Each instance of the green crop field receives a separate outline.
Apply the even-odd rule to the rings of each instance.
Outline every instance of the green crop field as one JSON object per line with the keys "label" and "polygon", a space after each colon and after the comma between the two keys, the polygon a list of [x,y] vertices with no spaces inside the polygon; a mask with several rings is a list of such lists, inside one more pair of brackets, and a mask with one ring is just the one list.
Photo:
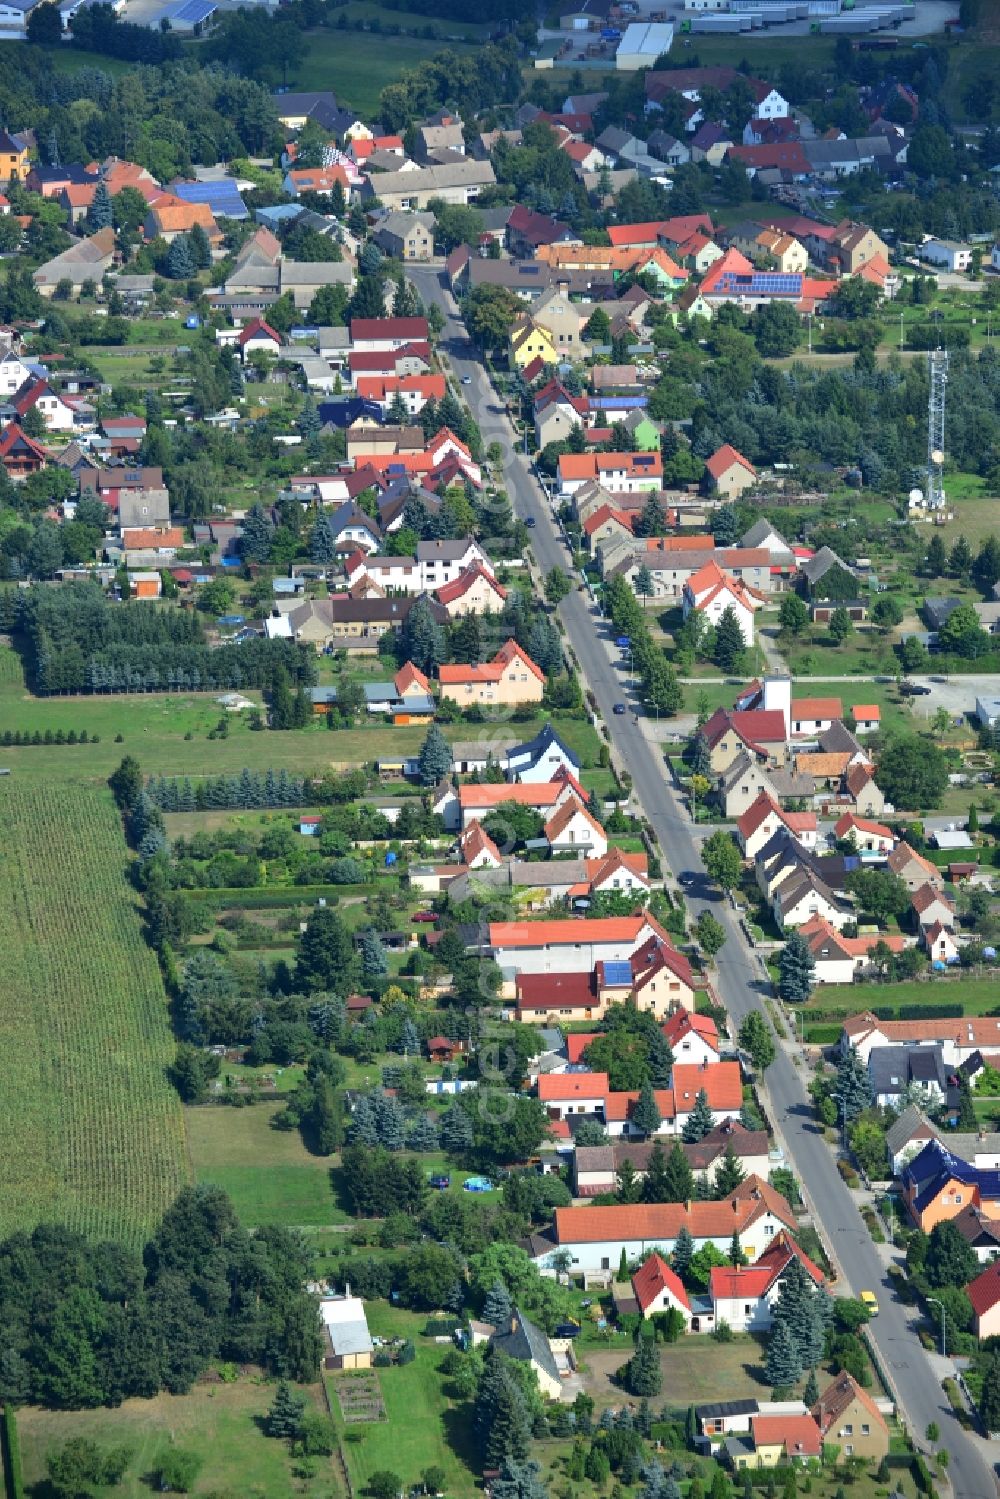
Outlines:
{"label": "green crop field", "polygon": [[13,776],[0,783],[0,1052],[6,1061],[0,1107],[0,1235],[48,1220],[133,1244],[141,1240],[188,1177],[182,1111],[165,1073],[173,1051],[164,991],[156,960],[146,943],[125,872],[127,854],[118,816],[108,792],[51,780],[44,786]]}
{"label": "green crop field", "polygon": [[445,50],[467,51],[468,43],[409,37],[389,37],[380,33],[336,30],[332,28],[307,33],[307,57],[295,71],[292,83],[296,89],[331,89],[343,102],[369,116],[377,114],[380,94],[386,86],[397,81],[403,73]]}

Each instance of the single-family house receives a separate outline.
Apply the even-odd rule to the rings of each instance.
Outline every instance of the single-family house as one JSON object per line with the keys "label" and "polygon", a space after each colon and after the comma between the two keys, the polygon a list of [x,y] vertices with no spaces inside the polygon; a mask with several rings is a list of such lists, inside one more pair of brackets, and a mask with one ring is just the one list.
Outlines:
{"label": "single-family house", "polygon": [[906,945],[905,939],[897,934],[872,934],[850,938],[845,936],[823,917],[817,915],[800,926],[799,933],[807,942],[815,964],[814,975],[815,983],[850,983],[871,967],[872,951],[882,943],[894,954],[902,953]]}
{"label": "single-family house", "polygon": [[836,839],[848,841],[854,844],[858,851],[887,856],[894,846],[896,840],[892,830],[883,824],[858,816],[853,812],[845,812],[834,825],[834,835]]}
{"label": "single-family house", "polygon": [[737,840],[746,859],[754,859],[780,829],[784,827],[795,841],[807,848],[815,848],[818,836],[816,812],[786,812],[767,791],[761,791],[753,804],[738,820],[736,830]]}
{"label": "single-family house", "polygon": [[79,296],[85,282],[91,281],[99,286],[104,275],[113,265],[117,249],[114,228],[107,227],[86,238],[75,241],[69,247],[41,265],[33,272],[32,279],[36,289],[42,296],[52,297],[59,286],[68,282],[73,296]]}
{"label": "single-family house", "polygon": [[901,840],[895,844],[887,859],[887,869],[902,879],[912,894],[927,884],[941,891],[945,883],[943,871],[919,854],[907,843]]}
{"label": "single-family house", "polygon": [[479,616],[501,612],[508,592],[482,563],[477,562],[451,582],[436,589],[436,596],[451,620],[471,615]]}
{"label": "single-family house", "polygon": [[701,733],[708,747],[712,769],[717,774],[723,774],[737,757],[746,752],[765,762],[784,763],[787,740],[787,720],[784,712],[777,708],[742,710],[729,710],[720,708],[715,711],[702,727]]}
{"label": "single-family house", "polygon": [[426,676],[411,662],[405,662],[391,682],[364,682],[364,693],[368,713],[388,716],[395,724],[410,724],[430,721],[434,716],[435,705]]}
{"label": "single-family house", "polygon": [[921,931],[939,925],[949,930],[954,930],[956,919],[955,906],[942,889],[927,882],[919,887],[912,895],[911,903],[917,917]]}
{"label": "single-family house", "polygon": [[433,256],[435,219],[432,214],[397,211],[390,211],[376,224],[373,237],[381,249],[391,256],[406,261],[427,261]]}
{"label": "single-family house", "polygon": [[754,614],[764,603],[763,598],[739,579],[724,572],[717,562],[712,560],[690,576],[683,586],[682,607],[685,620],[692,612],[700,613],[714,628],[727,611],[731,611],[738,622],[746,647],[754,644]]}
{"label": "single-family house", "polygon": [[549,782],[559,770],[568,770],[575,778],[579,776],[580,760],[565,744],[551,724],[546,724],[533,739],[508,749],[502,763],[503,768],[510,780],[525,783]]}
{"label": "single-family house", "polygon": [[603,859],[608,850],[608,839],[603,827],[575,795],[565,801],[545,824],[544,834],[553,855],[569,851],[584,850],[589,856]]}
{"label": "single-family house", "polygon": [[903,1167],[901,1178],[902,1197],[916,1226],[928,1234],[937,1222],[954,1219],[971,1204],[991,1220],[1000,1219],[1000,1172],[995,1168],[979,1168],[971,1165],[949,1150],[942,1139],[934,1139]]}
{"label": "single-family house", "polygon": [[476,704],[482,705],[513,706],[542,701],[546,676],[517,643],[510,638],[491,661],[477,665],[447,664],[438,668],[442,698],[466,707]]}
{"label": "single-family house", "polygon": [[878,1107],[894,1109],[898,1107],[900,1099],[916,1089],[926,1101],[929,1108],[942,1105],[948,1097],[949,1077],[943,1058],[942,1046],[914,1046],[898,1045],[873,1048],[869,1054],[868,1071],[873,1099]]}
{"label": "single-family house", "polygon": [[674,1308],[683,1316],[686,1328],[690,1326],[692,1312],[690,1298],[679,1277],[658,1252],[653,1251],[631,1277],[632,1290],[643,1320]]}
{"label": "single-family house", "polygon": [[562,1392],[562,1382],[551,1343],[545,1332],[515,1307],[505,1325],[495,1331],[490,1340],[491,1345],[495,1350],[516,1361],[527,1365],[533,1371],[541,1394],[548,1399],[558,1399]]}
{"label": "single-family house", "polygon": [[1000,1335],[1000,1258],[991,1263],[972,1281],[965,1288],[973,1309],[973,1330],[980,1340]]}
{"label": "single-family house", "polygon": [[725,443],[705,460],[706,483],[709,491],[727,499],[736,499],[757,482],[757,474],[752,464],[730,444]]}

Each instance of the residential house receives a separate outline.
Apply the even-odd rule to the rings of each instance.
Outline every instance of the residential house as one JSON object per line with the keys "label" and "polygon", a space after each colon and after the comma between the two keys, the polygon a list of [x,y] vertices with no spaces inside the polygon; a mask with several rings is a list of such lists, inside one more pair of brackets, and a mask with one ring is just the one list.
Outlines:
{"label": "residential house", "polygon": [[496,180],[491,161],[463,157],[444,164],[435,164],[415,169],[381,172],[365,177],[361,189],[361,198],[365,202],[377,197],[384,208],[392,210],[426,210],[432,200],[439,199],[449,204],[467,205],[475,200],[484,188],[495,185]]}
{"label": "residential house", "polygon": [[627,961],[611,955],[605,962],[603,954],[591,969],[583,962],[578,968],[576,955],[558,948],[559,955],[549,972],[535,964],[535,971],[515,975],[515,1012],[520,1021],[557,1023],[560,1019],[601,1020],[611,1003],[632,1002],[640,1011],[649,1011],[661,1019],[678,1006],[692,1012],[696,1003],[695,980],[688,960],[678,952],[664,932],[629,945],[633,951]]}
{"label": "residential house", "polygon": [[761,760],[780,764],[784,763],[787,740],[787,720],[781,709],[729,710],[720,708],[715,711],[702,727],[701,733],[709,749],[712,770],[717,774],[724,773],[737,757],[746,752]]}
{"label": "residential house", "polygon": [[555,775],[548,783],[523,784],[497,783],[462,783],[456,789],[449,784],[450,790],[441,789],[441,805],[434,806],[445,818],[446,825],[457,829],[466,827],[472,819],[483,818],[506,802],[530,807],[546,820],[569,797],[580,794],[582,789],[572,776]]}
{"label": "residential house", "polygon": [[[918,1105],[910,1103],[886,1129],[886,1144],[891,1176],[896,1177],[900,1175],[904,1166],[918,1154],[930,1140],[938,1138],[937,1132]],[[949,1147],[955,1149],[953,1137]],[[995,1163],[1000,1165],[1000,1155]],[[962,1151],[958,1149],[957,1154],[962,1155]]]}
{"label": "residential house", "polygon": [[25,479],[28,475],[39,471],[48,465],[48,455],[43,447],[25,433],[16,421],[11,421],[3,429],[0,439],[0,460],[9,477],[16,482]]}
{"label": "residential house", "polygon": [[804,246],[792,236],[769,228],[764,228],[758,234],[755,241],[758,252],[774,265],[776,269],[784,274],[804,274],[808,267],[808,254]]}
{"label": "residential house", "polygon": [[558,363],[559,357],[550,333],[532,320],[526,317],[513,326],[509,340],[509,357],[512,365],[523,372],[528,369],[538,360],[543,365],[553,365]]}
{"label": "residential house", "polygon": [[14,396],[10,402],[15,414],[15,420],[22,425],[28,410],[35,409],[40,413],[48,430],[56,432],[70,431],[87,424],[83,413],[78,408],[74,400],[66,398],[56,392],[46,379],[30,378]]}
{"label": "residential house", "polygon": [[455,580],[436,589],[436,597],[451,619],[473,615],[480,616],[502,611],[507,595],[506,589],[501,586],[490,571],[480,563],[475,563]]}
{"label": "residential house", "polygon": [[696,163],[707,162],[713,169],[721,166],[727,153],[735,143],[732,133],[725,126],[713,121],[705,121],[698,128],[690,140],[690,159]]}
{"label": "residential house", "polygon": [[817,839],[817,818],[815,812],[785,812],[767,791],[762,791],[749,809],[737,821],[737,840],[746,859],[754,859],[779,829],[785,828],[791,837],[806,848],[815,848]]}
{"label": "residential house", "polygon": [[477,542],[470,537],[452,540],[433,540],[419,542],[415,556],[406,557],[377,555],[369,558],[359,550],[346,560],[346,571],[349,584],[353,586],[364,577],[377,584],[384,592],[397,591],[407,593],[433,592],[446,584],[454,581],[476,564],[484,565],[492,573],[492,563]]}
{"label": "residential house", "polygon": [[822,1456],[823,1443],[818,1424],[812,1415],[783,1414],[776,1415],[755,1415],[751,1417],[749,1440],[738,1436],[727,1438],[724,1447],[734,1469],[769,1468],[783,1464],[816,1461]]}
{"label": "residential house", "polygon": [[896,843],[887,860],[887,869],[902,879],[910,892],[914,893],[927,884],[941,891],[945,883],[943,871],[919,854],[907,843],[902,840]]}
{"label": "residential house", "polygon": [[855,812],[864,818],[870,815],[878,816],[884,812],[887,800],[875,781],[872,767],[864,764],[854,764],[848,766],[843,776],[841,791],[853,800]]}
{"label": "residential house", "polygon": [[725,1322],[734,1332],[766,1332],[772,1326],[772,1307],[779,1296],[789,1269],[796,1259],[801,1264],[815,1287],[823,1288],[824,1275],[788,1233],[779,1232],[753,1263],[742,1267],[714,1266],[710,1273],[709,1291],[715,1326]]}
{"label": "residential house", "polygon": [[[722,1161],[730,1153],[738,1160],[746,1175],[766,1179],[770,1168],[768,1137],[766,1131],[748,1131],[735,1119],[728,1117],[695,1144],[680,1143],[680,1148],[697,1181],[711,1184]],[[647,1172],[650,1155],[658,1142],[617,1138],[607,1145],[596,1147],[577,1146],[574,1151],[573,1172],[573,1194],[584,1199],[616,1190],[617,1173],[627,1159],[640,1182]]]}
{"label": "residential house", "polygon": [[428,721],[434,718],[435,706],[427,677],[410,662],[405,662],[391,682],[364,682],[364,693],[368,713],[388,716],[396,724],[408,724]]}
{"label": "residential house", "polygon": [[920,941],[933,965],[943,964],[948,965],[960,962],[961,952],[953,927],[939,921],[929,925],[921,924],[920,933]]}
{"label": "residential house", "polygon": [[852,569],[829,547],[823,546],[812,556],[801,560],[799,571],[810,599],[817,600],[835,599],[838,603],[843,599],[852,599],[857,596],[858,581]]}
{"label": "residential house", "polygon": [[988,1016],[895,1021],[879,1019],[867,1010],[844,1021],[840,1043],[841,1049],[853,1048],[865,1064],[873,1047],[898,1043],[943,1046],[945,1064],[951,1068],[958,1068],[978,1051],[985,1055],[1000,1052],[1000,1019]]}
{"label": "residential house", "polygon": [[973,246],[950,240],[932,238],[925,241],[919,248],[919,257],[932,265],[940,267],[952,273],[965,273],[971,268],[974,251]]}
{"label": "residential house", "polygon": [[761,793],[766,793],[779,804],[789,800],[811,801],[815,792],[815,779],[795,769],[768,767],[747,751],[743,751],[720,777],[714,793],[726,817],[738,819],[754,804]]}
{"label": "residential house", "polygon": [[1000,1259],[990,1264],[972,1281],[965,1288],[973,1309],[973,1330],[980,1340],[1000,1335]]}
{"label": "residential house", "polygon": [[35,288],[42,296],[52,297],[59,286],[68,282],[73,296],[79,296],[85,282],[91,281],[99,286],[104,275],[113,265],[117,250],[114,230],[110,227],[98,231],[89,237],[76,241],[63,251],[37,268],[33,273],[32,278]]}
{"label": "residential house", "polygon": [[688,1228],[697,1249],[710,1242],[725,1254],[736,1231],[748,1257],[754,1258],[779,1231],[795,1231],[795,1218],[786,1200],[768,1184],[751,1176],[733,1193],[722,1201],[681,1204],[593,1206],[556,1208],[552,1228],[533,1256],[544,1272],[549,1266],[551,1254],[562,1248],[569,1251],[575,1273],[598,1274],[616,1269],[624,1249],[627,1259],[641,1259],[651,1250],[669,1256],[682,1227]]}
{"label": "residential house", "polygon": [[[646,913],[627,917],[585,918],[572,921],[493,922],[488,925],[486,946],[510,982],[531,974],[550,975],[560,973],[593,974],[598,963],[630,965],[625,983],[631,989],[633,978],[630,959],[654,938],[673,946],[655,918]],[[537,786],[506,787],[506,799],[530,801],[528,797],[513,794],[541,791]]]}
{"label": "residential house", "polygon": [[901,1177],[901,1193],[910,1215],[917,1227],[928,1234],[936,1223],[957,1218],[962,1210],[972,1205],[993,1221],[1000,1218],[1000,1172],[995,1168],[977,1168],[950,1151],[940,1138],[928,1142],[921,1152],[904,1166]]}
{"label": "residential house", "polygon": [[847,840],[853,843],[859,851],[886,856],[892,849],[896,840],[892,830],[880,823],[859,817],[854,812],[845,812],[834,825],[834,837],[839,840]]}
{"label": "residential house", "polygon": [[684,1319],[686,1329],[690,1326],[692,1313],[691,1302],[681,1280],[660,1254],[654,1251],[631,1277],[632,1291],[643,1320],[672,1309],[678,1311]]}
{"label": "residential house", "polygon": [[439,668],[441,697],[465,707],[475,704],[513,706],[542,701],[546,676],[516,642],[511,638],[497,653],[491,662],[475,665],[447,664]]}
{"label": "residential house", "polygon": [[699,1015],[683,1009],[677,1009],[668,1018],[662,1028],[675,1060],[684,1064],[702,1066],[714,1064],[719,1061],[719,1037],[715,1022],[708,1016]]}
{"label": "residential house", "polygon": [[203,229],[212,246],[221,245],[222,236],[208,202],[187,202],[171,194],[162,194],[150,206],[143,227],[143,233],[148,240],[160,238],[169,243],[181,235],[189,234],[196,224]]}
{"label": "residential house", "polygon": [[812,867],[803,864],[777,887],[771,898],[772,911],[779,926],[785,929],[796,928],[817,917],[822,917],[839,931],[856,917],[856,913],[853,906],[839,896]]}
{"label": "residential house", "polygon": [[706,481],[710,491],[727,499],[735,499],[757,483],[757,473],[749,461],[727,442],[714,452],[705,462]]}
{"label": "residential house", "polygon": [[873,1099],[878,1107],[896,1109],[901,1099],[916,1089],[926,1101],[926,1106],[932,1108],[942,1106],[948,1098],[949,1077],[943,1058],[942,1046],[898,1046],[873,1047],[869,1055],[868,1070]]}
{"label": "residential house", "polygon": [[27,177],[31,169],[28,141],[21,135],[13,134],[5,129],[0,129],[0,178],[5,184],[13,180],[23,182]]}
{"label": "residential house", "polygon": [[[718,1061],[714,1064],[685,1065],[674,1063],[668,1088],[654,1090],[654,1097],[662,1120],[655,1133],[664,1137],[681,1135],[700,1094],[704,1095],[715,1126],[739,1113],[742,1095],[742,1073],[738,1062]],[[641,1094],[637,1091],[609,1092],[604,1101],[603,1118],[606,1130],[612,1138],[645,1133],[634,1124],[633,1115]]]}
{"label": "residential house", "polygon": [[601,825],[576,796],[572,796],[559,807],[545,824],[544,835],[549,845],[550,853],[554,856],[567,851],[583,850],[592,857],[603,858],[608,851],[607,835]]}
{"label": "residential house", "polygon": [[888,247],[874,231],[867,226],[843,220],[825,237],[812,241],[807,239],[806,244],[812,257],[820,263],[842,275],[850,275],[859,272],[865,263],[879,256],[889,263],[890,255]]}
{"label": "residential house", "polygon": [[558,463],[559,495],[570,498],[585,482],[597,480],[614,495],[641,494],[659,490],[662,484],[662,459],[657,452],[634,452],[630,453],[609,453],[561,454]]}
{"label": "residential house", "polygon": [[900,935],[873,934],[850,938],[843,935],[828,921],[817,915],[799,927],[799,933],[807,942],[815,964],[814,979],[816,983],[850,983],[870,969],[872,952],[877,945],[884,944],[894,954],[900,954],[906,947],[906,940]]}
{"label": "residential house", "polygon": [[973,1250],[981,1264],[989,1264],[1000,1259],[1000,1219],[993,1218],[974,1205],[970,1205],[952,1220],[956,1229]]}
{"label": "residential house", "polygon": [[385,253],[405,261],[427,261],[432,257],[434,248],[434,219],[432,214],[396,211],[388,213],[376,224],[373,237],[378,245]]}
{"label": "residential house", "polygon": [[713,559],[690,577],[684,584],[682,595],[683,614],[685,619],[693,612],[698,612],[713,626],[717,626],[723,615],[729,610],[736,617],[745,646],[752,646],[754,642],[754,615],[757,609],[763,606],[764,599],[740,580],[726,574]]}
{"label": "residential house", "polygon": [[584,425],[588,410],[588,400],[582,396],[572,396],[557,379],[552,379],[536,393],[533,404],[536,448],[542,449],[550,442],[565,440],[574,428]]}
{"label": "residential house", "polygon": [[507,751],[502,763],[509,780],[529,784],[548,783],[559,770],[566,770],[578,778],[581,764],[574,753],[567,747],[551,724],[546,724],[534,739],[512,747]]}
{"label": "residential house", "polygon": [[[389,631],[399,629],[417,598],[425,595],[413,594],[408,596],[386,597],[371,595],[360,597],[341,597],[323,601],[328,607],[326,611],[327,641],[333,641],[349,650],[372,651],[381,637]],[[435,599],[428,599],[432,614],[438,624],[447,623],[448,615]]]}
{"label": "residential house", "polygon": [[516,1361],[527,1365],[533,1372],[541,1394],[548,1399],[559,1399],[562,1392],[562,1383],[553,1348],[547,1335],[516,1306],[505,1325],[495,1331],[489,1342],[493,1349]]}

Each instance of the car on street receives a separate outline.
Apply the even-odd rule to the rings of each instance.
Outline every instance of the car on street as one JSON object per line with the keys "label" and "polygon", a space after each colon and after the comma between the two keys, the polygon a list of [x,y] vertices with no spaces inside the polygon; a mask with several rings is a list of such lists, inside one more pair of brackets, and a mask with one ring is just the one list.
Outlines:
{"label": "car on street", "polygon": [[679,877],[679,883],[683,886],[690,886],[695,882],[696,876],[694,872],[690,871],[683,871]]}
{"label": "car on street", "polygon": [[879,1308],[877,1299],[873,1291],[869,1290],[862,1290],[859,1295],[859,1299],[872,1317],[878,1316]]}
{"label": "car on street", "polygon": [[903,696],[917,696],[930,695],[931,689],[925,685],[905,681],[901,684],[900,691]]}
{"label": "car on street", "polygon": [[626,704],[623,702],[616,702],[613,706],[613,711],[614,715],[619,716],[625,715],[627,711]]}
{"label": "car on street", "polygon": [[525,524],[529,529],[536,527],[536,520],[534,516],[529,516],[525,518]]}
{"label": "car on street", "polygon": [[471,385],[472,381],[471,375],[466,374],[461,377],[461,383],[464,385]]}

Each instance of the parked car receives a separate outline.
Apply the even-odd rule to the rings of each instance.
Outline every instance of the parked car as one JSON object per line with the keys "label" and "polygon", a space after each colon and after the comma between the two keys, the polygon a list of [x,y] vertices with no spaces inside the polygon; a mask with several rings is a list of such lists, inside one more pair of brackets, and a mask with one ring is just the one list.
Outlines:
{"label": "parked car", "polygon": [[411,918],[413,922],[428,923],[434,923],[437,919],[437,913],[429,910],[416,911]]}
{"label": "parked car", "polygon": [[442,1174],[431,1176],[429,1180],[431,1187],[440,1190],[444,1190],[450,1187],[450,1175]]}

